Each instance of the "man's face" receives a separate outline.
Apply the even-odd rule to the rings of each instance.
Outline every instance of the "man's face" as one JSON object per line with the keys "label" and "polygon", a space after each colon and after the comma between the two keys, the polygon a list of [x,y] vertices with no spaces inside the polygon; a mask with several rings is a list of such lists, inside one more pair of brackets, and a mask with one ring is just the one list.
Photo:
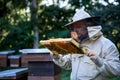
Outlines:
{"label": "man's face", "polygon": [[71,37],[79,42],[81,42],[88,38],[88,34],[87,27],[86,26],[82,24],[83,25],[79,24],[74,24],[73,23],[72,28],[70,31]]}

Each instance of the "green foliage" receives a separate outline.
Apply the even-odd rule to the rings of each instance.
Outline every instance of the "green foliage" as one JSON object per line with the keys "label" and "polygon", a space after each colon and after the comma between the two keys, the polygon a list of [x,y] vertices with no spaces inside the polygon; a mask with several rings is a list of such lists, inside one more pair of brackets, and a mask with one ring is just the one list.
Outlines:
{"label": "green foliage", "polygon": [[[31,13],[33,14],[34,13],[34,9],[32,12],[25,12],[23,11],[30,7],[30,3],[31,5],[32,0],[24,0],[20,1],[12,0],[1,0],[0,3],[0,12],[1,10],[0,19],[0,50],[13,49],[17,50],[23,48],[30,48],[33,46],[33,42],[35,38],[33,35],[34,30],[32,25],[34,25],[38,26],[39,30],[39,40],[54,38],[69,37],[69,33],[67,29],[63,26],[69,22],[71,22],[71,19],[74,13],[76,8],[81,8],[83,5],[85,8],[85,10],[89,12],[92,16],[97,15],[101,16],[101,23],[103,28],[103,32],[105,36],[112,40],[117,46],[119,49],[120,50],[120,28],[119,29],[120,23],[120,3],[119,1],[115,1],[119,3],[116,5],[108,2],[108,0],[104,0],[109,4],[106,6],[98,2],[98,0],[95,0],[94,2],[90,0],[80,0],[82,1],[76,0],[70,0],[67,2],[71,5],[70,6],[69,8],[65,7],[60,8],[59,3],[61,1],[66,1],[64,0],[57,0],[57,3],[53,3],[55,4],[49,6],[43,5],[38,5],[37,10],[38,17],[38,21],[32,20],[33,21],[29,20],[36,15],[32,16]],[[42,0],[37,0],[37,3],[40,4]]]}
{"label": "green foliage", "polygon": [[[21,9],[26,7],[26,2],[24,0],[22,1],[17,2],[14,0],[10,1],[12,0],[7,0],[3,1],[0,1],[0,4],[3,4],[4,6],[0,8],[1,12],[2,12],[0,18],[0,50],[7,50],[11,49],[18,50],[22,48],[28,48],[33,47],[33,40],[34,38],[32,34],[30,33],[32,33],[31,28],[31,23],[27,20],[28,18],[29,17],[25,14],[20,14],[20,11]],[[5,12],[3,11],[8,10]]]}
{"label": "green foliage", "polygon": [[69,10],[64,9],[66,8],[58,8],[60,7],[56,5],[52,5],[48,7],[46,6],[40,6],[40,8],[44,8],[43,12],[42,10],[39,16],[40,20],[39,18],[39,23],[40,27],[39,28],[40,32],[39,30],[40,35],[40,39],[56,38],[67,37],[68,35],[68,30],[63,26],[68,23],[69,17],[72,15],[73,11],[69,9]]}
{"label": "green foliage", "polygon": [[101,23],[103,27],[103,32],[105,36],[114,42],[116,46],[120,49],[120,39],[119,41],[120,37],[120,32],[119,34],[120,30],[120,26],[119,28],[120,24],[119,25],[120,21],[120,13],[119,15],[120,11],[120,6],[118,5],[116,6],[111,4],[107,6],[108,7],[103,6],[104,11],[103,9],[100,14],[98,11],[97,14],[98,12],[101,17]]}
{"label": "green foliage", "polygon": [[74,6],[76,8],[80,8],[81,7],[80,2],[79,0],[69,0],[69,4],[70,2],[71,6]]}
{"label": "green foliage", "polygon": [[[19,26],[10,26],[10,28],[8,30],[8,34],[5,36],[3,36],[3,40],[2,38],[0,45],[1,43],[0,47],[1,51],[2,49],[6,50],[13,49],[18,50],[24,48],[32,47],[33,45],[33,41],[34,37],[31,35],[29,30],[31,29],[27,28],[27,25],[30,24],[26,22],[21,24],[25,24],[20,26],[20,23]],[[25,25],[26,23],[26,27]]]}

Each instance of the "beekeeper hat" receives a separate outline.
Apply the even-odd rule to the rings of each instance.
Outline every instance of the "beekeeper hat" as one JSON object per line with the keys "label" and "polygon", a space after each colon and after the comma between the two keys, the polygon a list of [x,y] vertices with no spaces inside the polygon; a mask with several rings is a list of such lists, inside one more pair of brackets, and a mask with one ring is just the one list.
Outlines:
{"label": "beekeeper hat", "polygon": [[76,23],[85,23],[86,26],[94,26],[99,25],[100,19],[100,17],[98,16],[91,17],[86,11],[83,10],[85,9],[79,9],[79,11],[78,9],[72,19],[73,21],[65,25],[67,27],[71,26]]}

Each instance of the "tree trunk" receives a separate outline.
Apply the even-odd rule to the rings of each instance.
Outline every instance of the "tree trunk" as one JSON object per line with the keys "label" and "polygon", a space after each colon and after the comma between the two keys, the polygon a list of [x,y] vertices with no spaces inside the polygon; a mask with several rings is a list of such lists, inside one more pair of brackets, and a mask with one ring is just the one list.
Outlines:
{"label": "tree trunk", "polygon": [[37,26],[38,22],[38,18],[37,11],[37,0],[32,0],[31,5],[31,9],[30,7],[31,11],[31,23],[33,28],[34,36],[34,41],[33,48],[38,48],[39,36],[38,24]]}

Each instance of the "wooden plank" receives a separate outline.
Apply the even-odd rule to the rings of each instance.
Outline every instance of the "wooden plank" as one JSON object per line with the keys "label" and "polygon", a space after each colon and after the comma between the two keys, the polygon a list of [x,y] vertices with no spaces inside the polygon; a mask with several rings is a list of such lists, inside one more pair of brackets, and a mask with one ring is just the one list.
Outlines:
{"label": "wooden plank", "polygon": [[2,54],[1,56],[0,54],[0,67],[7,67],[8,66],[8,62],[7,55],[6,54]]}
{"label": "wooden plank", "polygon": [[27,75],[32,76],[54,76],[54,70],[55,72],[54,68],[54,64],[51,62],[45,62],[47,63],[43,62],[30,62],[29,65],[28,69],[29,67],[29,74]]}
{"label": "wooden plank", "polygon": [[55,80],[53,76],[28,76],[28,80]]}
{"label": "wooden plank", "polygon": [[28,80],[61,80],[61,74],[57,74],[59,75],[51,76],[28,76]]}
{"label": "wooden plank", "polygon": [[27,54],[22,54],[21,60],[22,66],[23,67],[28,67],[28,62],[33,61],[31,62],[35,61],[33,62],[38,61],[52,61],[51,56],[50,58],[50,54],[29,54],[31,55]]}

